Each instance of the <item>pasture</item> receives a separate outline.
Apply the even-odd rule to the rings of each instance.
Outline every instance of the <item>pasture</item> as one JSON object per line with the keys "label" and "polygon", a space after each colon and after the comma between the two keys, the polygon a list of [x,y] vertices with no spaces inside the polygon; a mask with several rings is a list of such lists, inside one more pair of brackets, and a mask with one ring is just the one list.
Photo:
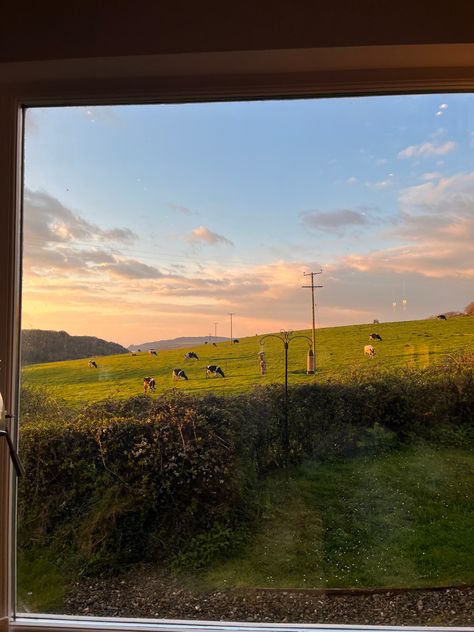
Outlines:
{"label": "pasture", "polygon": [[[87,359],[31,365],[22,369],[22,383],[30,387],[47,387],[49,392],[62,398],[72,405],[79,405],[109,398],[122,399],[143,393],[143,378],[150,375],[156,379],[156,391],[152,397],[174,388],[196,394],[212,391],[221,394],[245,392],[257,384],[269,384],[284,381],[284,350],[282,342],[268,338],[263,346],[259,343],[263,335],[240,339],[238,345],[225,342],[175,350],[158,351],[156,356],[145,353],[96,357],[97,369],[89,368]],[[289,384],[336,381],[351,373],[394,369],[406,367],[421,368],[440,362],[451,354],[474,349],[474,317],[457,317],[446,321],[424,320],[338,327],[319,329],[316,333],[316,376],[306,375],[306,357],[309,344],[303,339],[294,339],[289,345]],[[206,377],[205,366],[217,363],[223,370],[226,377]],[[264,350],[267,367],[267,375],[260,375],[257,353]],[[189,380],[172,381],[172,368],[183,368]],[[377,352],[374,358],[364,356],[363,347],[370,342]],[[184,354],[191,350],[197,353],[199,360],[184,360]],[[368,341],[371,332],[380,333],[382,341]],[[310,330],[295,333],[310,335]]]}

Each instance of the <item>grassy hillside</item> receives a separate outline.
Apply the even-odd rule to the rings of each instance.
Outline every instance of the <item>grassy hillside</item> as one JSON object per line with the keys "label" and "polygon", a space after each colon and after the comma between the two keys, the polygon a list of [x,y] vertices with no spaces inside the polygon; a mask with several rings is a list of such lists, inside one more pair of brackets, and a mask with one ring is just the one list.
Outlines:
{"label": "grassy hillside", "polygon": [[[284,375],[284,351],[282,343],[273,339],[268,339],[262,347],[258,336],[241,339],[239,344],[220,343],[216,346],[204,345],[192,348],[199,355],[199,361],[184,361],[184,354],[188,349],[160,351],[156,357],[143,353],[135,355],[116,355],[97,358],[98,369],[88,368],[87,359],[35,365],[23,368],[22,382],[29,386],[47,386],[50,391],[72,403],[84,403],[108,398],[125,398],[143,392],[143,377],[155,376],[158,394],[175,387],[180,390],[197,393],[212,390],[221,393],[242,392],[255,385],[282,382]],[[474,348],[474,317],[457,317],[447,321],[427,320],[329,328],[317,330],[316,339],[317,377],[306,375],[306,356],[308,348],[305,340],[297,339],[289,344],[289,384],[307,383],[315,379],[319,381],[336,380],[349,371],[373,371],[379,368],[416,367],[421,368],[441,361],[448,355],[460,351]],[[363,346],[369,343],[369,333],[376,331],[383,337],[383,342],[371,342],[376,349],[375,359],[364,357]],[[206,364],[219,364],[225,372],[226,378],[205,378]],[[174,366],[186,370],[189,381],[172,382],[171,373]],[[267,375],[260,376],[257,353],[264,350],[267,363]],[[307,331],[298,333],[311,334]]]}

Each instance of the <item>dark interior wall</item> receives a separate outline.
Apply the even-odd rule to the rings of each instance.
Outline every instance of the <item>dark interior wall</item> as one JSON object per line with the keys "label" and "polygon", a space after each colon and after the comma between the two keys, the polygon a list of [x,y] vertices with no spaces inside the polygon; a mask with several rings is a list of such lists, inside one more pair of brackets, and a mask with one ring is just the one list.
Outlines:
{"label": "dark interior wall", "polygon": [[3,8],[0,24],[0,62],[90,57],[144,55],[183,52],[198,52],[406,44],[465,43],[474,42],[474,2],[470,0],[431,1],[419,0],[243,0],[63,0],[9,0],[10,6]]}

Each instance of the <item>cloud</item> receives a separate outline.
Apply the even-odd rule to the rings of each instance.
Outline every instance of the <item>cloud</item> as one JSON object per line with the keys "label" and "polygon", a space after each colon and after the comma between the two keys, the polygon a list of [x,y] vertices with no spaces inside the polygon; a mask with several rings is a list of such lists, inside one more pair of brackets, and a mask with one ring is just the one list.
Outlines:
{"label": "cloud", "polygon": [[365,183],[368,188],[371,189],[379,190],[389,188],[394,185],[393,184],[393,180],[389,179],[390,178],[393,177],[393,174],[389,174],[389,178],[379,181],[373,182],[367,182]]}
{"label": "cloud", "polygon": [[319,211],[317,210],[304,212],[300,214],[303,221],[309,228],[339,234],[349,227],[367,225],[369,222],[365,212],[361,211],[357,211],[350,209],[338,209],[333,211]]}
{"label": "cloud", "polygon": [[24,203],[24,273],[43,278],[48,277],[60,278],[85,277],[90,279],[91,275],[102,278],[109,273],[116,277],[140,279],[157,277],[161,275],[157,269],[121,255],[120,248],[123,244],[128,244],[137,239],[137,235],[127,228],[117,228],[105,229],[84,219],[81,215],[64,206],[58,199],[45,192],[25,190]]}
{"label": "cloud", "polygon": [[100,272],[105,271],[110,272],[112,276],[127,279],[155,279],[164,276],[157,268],[132,259],[127,259],[123,260],[117,259],[100,267]]}
{"label": "cloud", "polygon": [[356,184],[358,181],[358,179],[354,176],[350,176],[346,181],[346,183],[352,185],[352,184]]}
{"label": "cloud", "polygon": [[194,211],[186,207],[172,203],[166,203],[165,206],[171,210],[187,215],[197,215],[196,211]]}
{"label": "cloud", "polygon": [[44,242],[55,243],[81,241],[112,241],[125,243],[134,241],[138,237],[134,232],[127,228],[102,229],[98,226],[89,222],[82,217],[65,206],[56,198],[43,191],[32,191],[26,188],[24,198],[25,213],[24,218],[24,232],[26,241],[40,240]]}
{"label": "cloud", "polygon": [[418,145],[412,145],[399,152],[396,156],[401,159],[416,157],[425,157],[443,155],[450,153],[456,149],[457,143],[453,141],[446,141],[445,143],[437,145],[430,142],[426,142]]}
{"label": "cloud", "polygon": [[424,173],[419,177],[423,180],[428,181],[440,178],[442,175],[441,173],[437,172],[427,172],[425,173]]}
{"label": "cloud", "polygon": [[192,230],[191,234],[186,237],[187,240],[194,243],[202,243],[210,245],[226,244],[229,245],[234,246],[233,242],[225,237],[219,234],[214,232],[204,226],[200,226]]}

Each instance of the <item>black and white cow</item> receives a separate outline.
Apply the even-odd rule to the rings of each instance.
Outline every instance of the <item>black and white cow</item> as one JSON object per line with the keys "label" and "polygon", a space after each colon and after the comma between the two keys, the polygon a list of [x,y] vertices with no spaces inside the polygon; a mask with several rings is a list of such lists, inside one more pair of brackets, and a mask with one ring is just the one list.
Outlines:
{"label": "black and white cow", "polygon": [[442,314],[441,314],[437,316],[437,319],[441,320],[445,320],[446,322],[447,318],[446,315]]}
{"label": "black and white cow", "polygon": [[152,355],[157,356],[157,352],[154,350],[149,350],[149,354]]}
{"label": "black and white cow", "polygon": [[233,343],[236,344],[240,342],[239,339],[234,339]]}
{"label": "black and white cow", "polygon": [[145,377],[143,382],[144,390],[145,395],[149,389],[151,391],[154,392],[155,390],[155,378],[151,377]]}
{"label": "black and white cow", "polygon": [[225,377],[224,373],[220,367],[216,365],[208,365],[206,368],[206,378],[211,375],[213,375],[216,377],[219,375],[224,378]]}
{"label": "black and white cow", "polygon": [[190,351],[192,352],[188,352],[184,355],[184,359],[187,360],[194,359],[199,360],[198,355],[194,352]]}
{"label": "black and white cow", "polygon": [[172,376],[173,380],[180,379],[188,380],[188,378],[183,370],[179,368],[174,368],[172,372]]}
{"label": "black and white cow", "polygon": [[377,340],[382,341],[382,340],[381,336],[377,333],[371,333],[369,337],[370,340]]}
{"label": "black and white cow", "polygon": [[96,362],[93,360],[89,360],[88,364],[89,368],[93,368],[97,369],[98,368]]}

